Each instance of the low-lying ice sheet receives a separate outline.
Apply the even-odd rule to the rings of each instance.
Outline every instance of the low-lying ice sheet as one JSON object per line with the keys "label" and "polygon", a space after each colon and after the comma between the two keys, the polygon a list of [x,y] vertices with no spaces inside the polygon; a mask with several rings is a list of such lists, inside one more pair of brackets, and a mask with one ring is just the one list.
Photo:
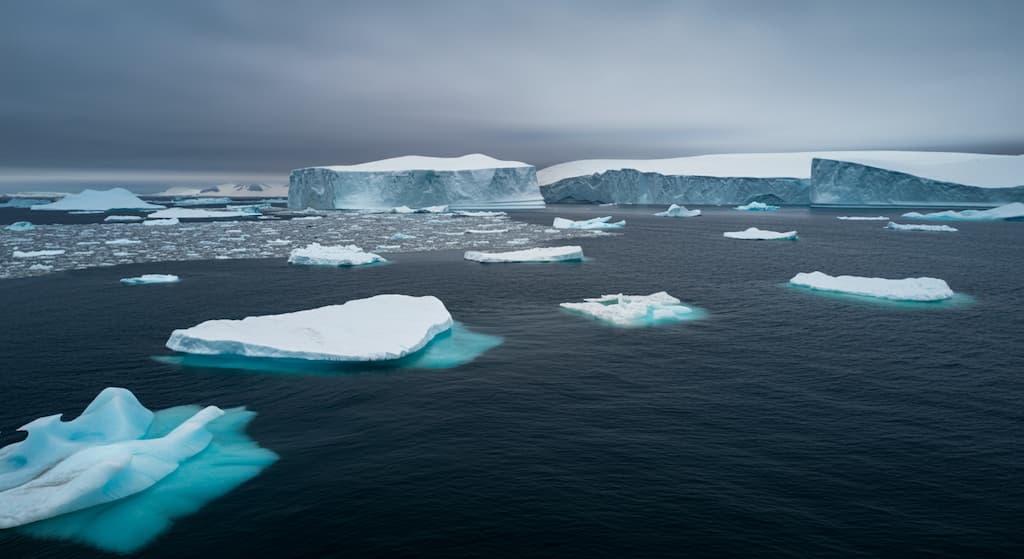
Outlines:
{"label": "low-lying ice sheet", "polygon": [[181,352],[206,355],[234,355],[252,357],[357,362],[397,360],[420,350],[435,337],[451,328],[453,319],[442,302],[433,296],[416,297],[387,294],[314,309],[276,315],[254,316],[239,320],[210,320],[190,328],[175,330],[166,343],[167,348]]}
{"label": "low-lying ice sheet", "polygon": [[671,204],[667,210],[653,214],[654,216],[665,217],[693,217],[700,216],[702,212],[699,209],[695,210],[690,210],[683,206],[675,204]]}
{"label": "low-lying ice sheet", "polygon": [[795,286],[828,292],[842,293],[898,301],[928,302],[945,300],[953,297],[954,293],[945,281],[937,278],[925,277],[897,279],[851,276],[846,275],[833,277],[818,271],[810,273],[799,273],[788,282]]}
{"label": "low-lying ice sheet", "polygon": [[561,246],[559,247],[546,247],[504,252],[493,252],[467,251],[463,256],[467,260],[485,263],[513,263],[536,262],[559,262],[582,261],[584,257],[582,248],[578,246]]}
{"label": "low-lying ice sheet", "polygon": [[628,327],[650,326],[692,320],[701,316],[696,309],[683,305],[680,300],[663,291],[649,295],[628,295],[618,294],[586,299],[581,303],[560,303],[561,308],[591,317],[615,326]]}
{"label": "low-lying ice sheet", "polygon": [[624,227],[626,224],[625,220],[617,222],[611,222],[612,216],[605,216],[587,220],[575,221],[559,217],[554,218],[553,229],[568,229],[599,230],[616,229]]}
{"label": "low-lying ice sheet", "polygon": [[158,284],[159,283],[175,283],[180,282],[180,276],[168,274],[145,274],[140,276],[120,279],[120,283],[128,285]]}
{"label": "low-lying ice sheet", "polygon": [[743,211],[775,211],[781,208],[778,206],[771,205],[760,202],[755,201],[749,203],[745,205],[737,206],[733,209]]}
{"label": "low-lying ice sheet", "polygon": [[371,252],[367,252],[355,245],[333,246],[323,246],[318,243],[313,243],[305,247],[293,249],[288,259],[289,263],[299,265],[326,266],[358,266],[387,261],[383,257]]}
{"label": "low-lying ice sheet", "polygon": [[902,217],[911,219],[936,220],[979,221],[1024,220],[1024,203],[1015,202],[987,210],[946,211],[927,213],[913,212],[905,213]]}
{"label": "low-lying ice sheet", "polygon": [[893,222],[889,222],[885,228],[887,229],[899,231],[919,231],[942,232],[957,232],[958,229],[945,225],[906,224],[901,224]]}
{"label": "low-lying ice sheet", "polygon": [[779,232],[765,230],[761,230],[755,227],[751,227],[743,231],[731,232],[722,233],[724,237],[728,238],[746,240],[798,240],[797,231]]}

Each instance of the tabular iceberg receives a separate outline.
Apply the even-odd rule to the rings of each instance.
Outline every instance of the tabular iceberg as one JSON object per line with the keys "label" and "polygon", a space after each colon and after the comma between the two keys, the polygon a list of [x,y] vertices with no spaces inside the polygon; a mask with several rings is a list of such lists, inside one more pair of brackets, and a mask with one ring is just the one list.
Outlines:
{"label": "tabular iceberg", "polygon": [[927,213],[911,212],[903,214],[903,217],[911,219],[934,220],[977,221],[1024,220],[1024,203],[1015,202],[987,210],[946,211]]}
{"label": "tabular iceberg", "polygon": [[889,222],[885,228],[887,229],[899,231],[919,231],[942,232],[957,232],[957,229],[946,225],[935,225],[913,224],[901,224],[893,222]]}
{"label": "tabular iceberg", "polygon": [[790,280],[790,284],[821,291],[843,293],[899,301],[931,302],[951,299],[955,294],[944,280],[927,277],[896,279],[850,276],[830,276],[818,271],[810,273],[799,273]]}
{"label": "tabular iceberg", "polygon": [[98,212],[114,210],[156,210],[164,208],[164,206],[148,203],[142,200],[131,192],[123,188],[114,188],[107,190],[96,190],[88,189],[76,194],[69,194],[61,199],[52,203],[32,206],[31,210],[74,211],[94,211]]}
{"label": "tabular iceberg", "polygon": [[617,222],[611,222],[612,216],[606,216],[585,220],[575,221],[559,217],[554,218],[552,227],[555,229],[568,229],[599,230],[616,229],[624,227],[626,224],[625,220]]}
{"label": "tabular iceberg", "polygon": [[314,167],[292,170],[290,178],[289,207],[295,209],[364,209],[400,207],[423,208],[434,206],[448,206],[455,209],[492,208],[536,208],[544,205],[537,183],[535,167],[524,163],[498,160],[479,153],[455,158],[408,156],[347,166]]}
{"label": "tabular iceberg", "polygon": [[694,309],[681,304],[680,300],[663,291],[649,295],[604,295],[598,298],[587,298],[581,303],[560,303],[561,307],[570,311],[586,315],[616,326],[630,327],[647,326],[691,320],[700,316]]}
{"label": "tabular iceberg", "polygon": [[667,210],[653,214],[654,216],[665,217],[693,217],[700,216],[702,212],[699,209],[695,210],[688,210],[686,207],[675,204],[671,204]]}
{"label": "tabular iceberg", "polygon": [[484,263],[567,262],[580,261],[584,259],[582,248],[578,246],[562,246],[560,247],[546,247],[504,252],[492,252],[470,251],[465,252],[463,259]]}
{"label": "tabular iceberg", "polygon": [[798,240],[797,231],[779,232],[765,230],[761,230],[755,227],[751,227],[743,231],[733,232],[727,232],[723,233],[723,237],[743,240]]}
{"label": "tabular iceberg", "polygon": [[322,361],[361,362],[396,360],[420,350],[436,337],[452,328],[452,317],[441,301],[433,296],[416,297],[389,294],[349,301],[343,304],[277,315],[254,316],[239,320],[209,320],[191,328],[175,330],[165,344],[171,350],[203,355],[228,355],[269,358],[301,359]]}
{"label": "tabular iceberg", "polygon": [[317,243],[313,243],[301,248],[292,249],[288,261],[292,264],[301,265],[324,266],[355,266],[366,265],[379,262],[387,262],[384,258],[377,254],[365,251],[356,245],[332,246],[324,246]]}
{"label": "tabular iceberg", "polygon": [[170,274],[145,274],[135,277],[123,278],[119,280],[121,284],[130,285],[158,284],[161,283],[175,283],[180,282],[179,276]]}

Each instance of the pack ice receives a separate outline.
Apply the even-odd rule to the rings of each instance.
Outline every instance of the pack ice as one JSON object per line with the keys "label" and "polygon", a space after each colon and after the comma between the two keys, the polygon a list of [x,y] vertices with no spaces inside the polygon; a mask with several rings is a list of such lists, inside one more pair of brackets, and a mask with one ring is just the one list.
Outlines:
{"label": "pack ice", "polygon": [[586,220],[575,221],[559,217],[554,218],[552,227],[555,229],[570,229],[599,230],[616,229],[624,227],[626,224],[625,219],[618,222],[611,222],[612,216],[605,216]]}
{"label": "pack ice", "polygon": [[903,214],[903,217],[910,219],[935,220],[978,221],[1016,220],[1024,219],[1024,203],[1012,203],[986,210],[980,210],[946,211],[927,213],[911,212]]}
{"label": "pack ice", "polygon": [[158,210],[164,208],[164,206],[149,203],[142,200],[125,188],[113,188],[108,190],[98,190],[88,189],[76,194],[68,194],[61,199],[51,203],[31,206],[31,210],[76,211],[98,211],[125,210]]}
{"label": "pack ice", "polygon": [[484,263],[514,263],[537,262],[555,262],[582,261],[584,257],[582,248],[578,246],[563,246],[559,247],[548,247],[527,249],[515,251],[499,252],[466,251],[463,259]]}
{"label": "pack ice", "polygon": [[535,167],[524,163],[498,160],[482,154],[471,154],[455,158],[407,156],[353,165],[302,168],[291,171],[288,204],[292,209],[379,209],[400,207],[415,208],[428,208],[432,206],[448,206],[453,209],[496,208],[530,208],[543,207],[544,203],[537,184]]}
{"label": "pack ice", "polygon": [[953,297],[954,293],[945,281],[937,278],[925,277],[897,279],[852,276],[846,275],[833,277],[818,271],[808,273],[799,273],[790,280],[790,284],[819,291],[843,293],[899,301],[910,301],[925,302],[946,300]]}
{"label": "pack ice", "polygon": [[325,246],[318,243],[311,243],[305,247],[293,249],[288,259],[289,263],[299,265],[326,266],[358,266],[387,261],[378,254],[366,251],[355,245],[331,246]]}
{"label": "pack ice", "polygon": [[663,291],[649,295],[628,295],[618,294],[584,299],[583,303],[560,303],[561,307],[570,311],[589,316],[613,325],[626,327],[647,326],[690,320],[696,317],[695,310],[682,304],[680,300]]}
{"label": "pack ice", "polygon": [[765,230],[761,230],[755,227],[751,227],[743,231],[731,232],[722,233],[724,237],[728,238],[744,240],[798,240],[797,231],[779,232]]}
{"label": "pack ice", "polygon": [[417,297],[387,294],[314,309],[276,315],[255,316],[239,320],[211,320],[192,327],[173,331],[165,346],[172,350],[201,355],[230,355],[252,357],[299,359],[325,361],[360,362],[395,360],[416,352],[424,347],[437,336],[452,328],[452,317],[441,301],[433,296]]}

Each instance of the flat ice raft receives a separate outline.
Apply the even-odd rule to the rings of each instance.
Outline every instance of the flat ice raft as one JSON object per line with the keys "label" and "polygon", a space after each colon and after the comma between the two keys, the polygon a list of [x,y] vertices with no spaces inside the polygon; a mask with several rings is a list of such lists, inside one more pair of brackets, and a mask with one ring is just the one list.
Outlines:
{"label": "flat ice raft", "polygon": [[141,285],[148,284],[171,283],[181,282],[179,276],[170,274],[144,274],[140,276],[120,279],[120,283],[127,285]]}
{"label": "flat ice raft", "polygon": [[599,230],[616,229],[624,227],[626,224],[625,219],[618,222],[611,222],[612,216],[606,216],[585,220],[575,221],[559,217],[554,218],[552,227],[555,229],[570,229],[593,230]]}
{"label": "flat ice raft", "polygon": [[926,277],[897,279],[851,276],[831,276],[818,271],[810,273],[799,273],[788,282],[793,285],[820,291],[842,293],[898,301],[907,301],[926,302],[948,300],[955,294],[943,279]]}
{"label": "flat ice raft", "polygon": [[576,313],[582,314],[616,326],[630,327],[655,325],[690,320],[697,316],[694,309],[681,304],[680,300],[663,291],[649,295],[630,295],[618,294],[586,299],[580,303],[561,303],[560,307]]}
{"label": "flat ice raft", "polygon": [[395,360],[417,352],[437,336],[451,329],[453,323],[451,315],[440,300],[431,296],[417,297],[387,294],[309,310],[275,315],[248,317],[241,320],[210,320],[190,328],[174,330],[165,345],[172,350],[201,355],[233,355],[251,357],[297,359],[345,362],[363,362]]}
{"label": "flat ice raft", "polygon": [[292,249],[288,260],[290,264],[318,266],[357,266],[386,261],[382,256],[366,251],[355,245],[331,246],[325,246],[318,243],[313,243],[301,248]]}
{"label": "flat ice raft", "polygon": [[901,224],[893,222],[889,222],[885,228],[887,229],[899,231],[918,231],[941,232],[957,232],[958,230],[950,226],[944,225],[909,224]]}
{"label": "flat ice raft", "polygon": [[560,247],[552,247],[536,248],[504,252],[492,252],[470,251],[465,252],[464,259],[484,263],[512,263],[535,262],[557,262],[582,261],[584,257],[582,248],[578,246],[562,246]]}
{"label": "flat ice raft", "polygon": [[731,232],[722,233],[724,237],[728,238],[744,240],[798,240],[797,231],[779,232],[765,230],[761,230],[755,227],[751,227],[743,231]]}

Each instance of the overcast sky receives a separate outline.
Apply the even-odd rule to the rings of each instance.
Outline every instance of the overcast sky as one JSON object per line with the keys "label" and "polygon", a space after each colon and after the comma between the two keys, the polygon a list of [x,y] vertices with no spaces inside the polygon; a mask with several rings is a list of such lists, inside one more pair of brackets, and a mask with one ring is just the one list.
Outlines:
{"label": "overcast sky", "polygon": [[408,154],[451,156],[474,152],[543,165],[574,159],[602,157],[662,157],[719,152],[873,148],[936,149],[1006,153],[1024,153],[1024,1],[827,1],[546,1],[386,2],[210,0],[7,1],[0,15],[0,167],[9,168],[72,168],[284,175],[292,168],[320,164],[344,164]]}

